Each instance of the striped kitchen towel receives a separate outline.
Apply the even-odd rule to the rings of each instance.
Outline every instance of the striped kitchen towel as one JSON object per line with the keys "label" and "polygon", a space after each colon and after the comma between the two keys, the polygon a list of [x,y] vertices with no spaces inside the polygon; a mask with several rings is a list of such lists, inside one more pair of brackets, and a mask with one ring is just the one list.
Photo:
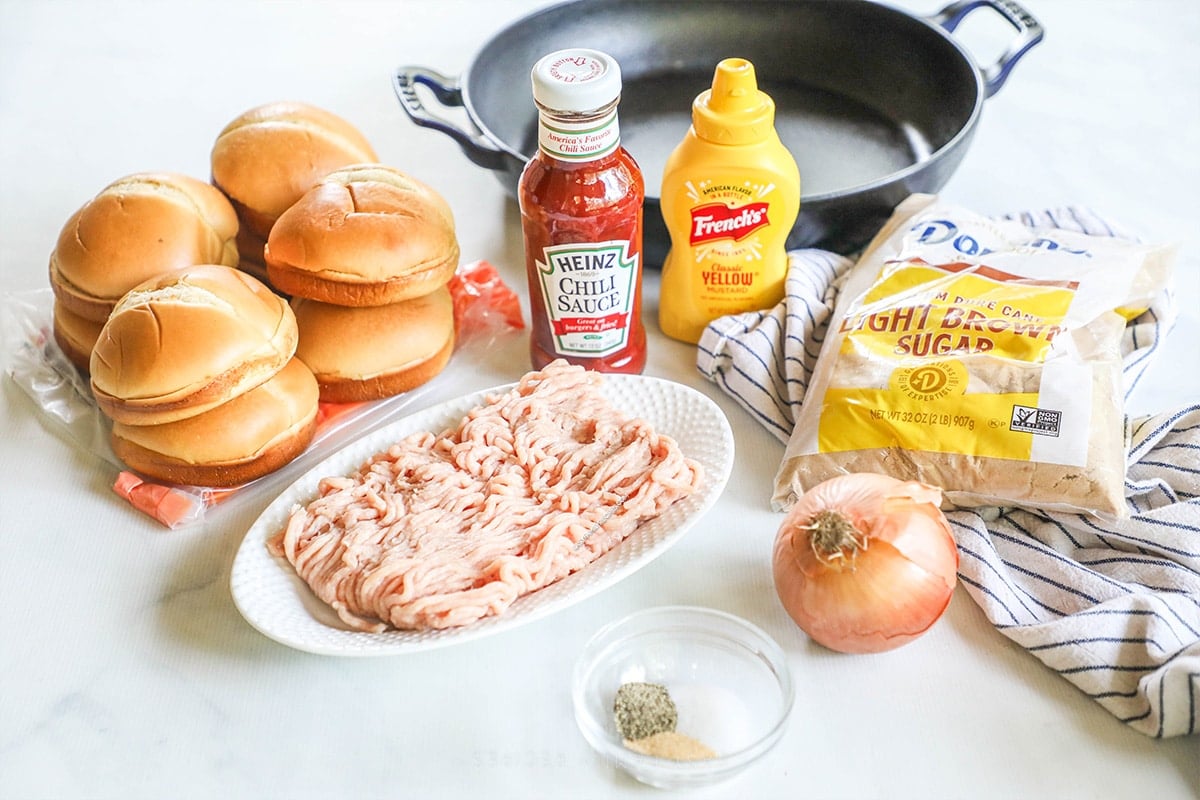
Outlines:
{"label": "striped kitchen towel", "polygon": [[[959,579],[996,628],[1136,730],[1156,738],[1200,733],[1200,404],[1126,422],[1127,460],[1126,496],[1131,516],[1122,522],[1102,522],[1094,517],[1013,509],[956,510],[948,514],[960,551]],[[772,310],[723,317],[708,325],[698,346],[697,367],[783,443],[787,442],[812,374],[850,259],[820,250],[793,251],[784,300]],[[1134,390],[1176,315],[1172,297],[1167,291],[1125,329],[1123,348],[1126,396]],[[1128,232],[1083,207],[1010,215],[1027,225],[1134,239]]]}

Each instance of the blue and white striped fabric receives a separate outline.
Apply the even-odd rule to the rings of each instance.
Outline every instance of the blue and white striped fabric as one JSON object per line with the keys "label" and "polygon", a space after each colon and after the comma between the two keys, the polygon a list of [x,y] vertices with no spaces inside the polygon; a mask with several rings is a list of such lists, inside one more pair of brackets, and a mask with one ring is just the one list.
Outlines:
{"label": "blue and white striped fabric", "polygon": [[[1136,730],[1156,738],[1200,733],[1200,404],[1126,422],[1128,449],[1126,491],[1131,518],[1119,523],[1100,522],[1094,517],[1013,509],[956,510],[948,514],[960,551],[959,579],[996,628]],[[789,438],[836,303],[839,285],[853,261],[822,250],[793,251],[784,301],[772,310],[724,317],[709,325],[699,344],[696,366],[785,444]],[[1176,315],[1171,294],[1165,293],[1126,328],[1123,347],[1126,396],[1134,389]],[[1089,234],[1134,238],[1128,232],[1081,207],[1011,215],[1028,226],[1062,228]]]}

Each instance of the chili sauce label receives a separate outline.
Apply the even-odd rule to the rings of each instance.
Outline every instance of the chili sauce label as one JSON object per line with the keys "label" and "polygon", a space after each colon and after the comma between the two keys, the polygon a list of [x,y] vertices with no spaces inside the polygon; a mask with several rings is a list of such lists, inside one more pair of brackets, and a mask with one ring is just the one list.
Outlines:
{"label": "chili sauce label", "polygon": [[595,243],[573,243],[547,246],[536,263],[543,299],[551,327],[555,352],[564,356],[600,357],[617,352],[628,346],[638,270],[638,255],[629,253],[629,241],[615,240]]}
{"label": "chili sauce label", "polygon": [[546,120],[543,115],[539,115],[538,137],[539,147],[543,152],[555,159],[578,162],[596,160],[617,150],[620,144],[618,117],[615,108],[613,112],[605,117],[580,123],[574,123],[557,119],[552,122]]}
{"label": "chili sauce label", "polygon": [[[1023,278],[983,265],[954,264],[932,265],[915,260],[890,263],[839,324],[838,376],[825,395],[817,442],[821,453],[890,447],[1072,465],[1086,464],[1087,414],[1065,415],[1062,409],[1079,407],[1078,396],[1091,396],[1091,371],[1067,358],[1055,358],[1055,342],[1070,339],[1065,320],[1078,286],[1075,282]],[[1047,360],[1054,360],[1054,369],[1045,369]]]}

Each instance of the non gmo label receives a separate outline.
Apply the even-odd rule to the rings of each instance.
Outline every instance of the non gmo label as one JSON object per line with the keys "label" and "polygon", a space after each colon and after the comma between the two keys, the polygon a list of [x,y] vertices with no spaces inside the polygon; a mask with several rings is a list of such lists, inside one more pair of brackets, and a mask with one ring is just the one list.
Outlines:
{"label": "non gmo label", "polygon": [[549,246],[543,250],[543,259],[537,262],[542,292],[554,339],[555,350],[559,355],[601,356],[622,350],[628,345],[636,276],[638,272],[638,257],[629,253],[629,241],[617,241],[591,243],[575,243]]}
{"label": "non gmo label", "polygon": [[1010,426],[1010,430],[1042,435],[1058,437],[1060,431],[1062,415],[1060,411],[1019,405],[1013,405]]}

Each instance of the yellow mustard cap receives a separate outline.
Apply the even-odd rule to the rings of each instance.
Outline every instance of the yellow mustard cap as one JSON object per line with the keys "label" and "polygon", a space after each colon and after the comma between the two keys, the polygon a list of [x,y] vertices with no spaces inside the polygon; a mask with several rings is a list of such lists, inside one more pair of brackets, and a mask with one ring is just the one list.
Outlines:
{"label": "yellow mustard cap", "polygon": [[698,137],[714,143],[728,145],[741,145],[757,143],[769,137],[774,129],[775,103],[769,96],[758,89],[754,65],[747,60],[740,58],[728,58],[719,62],[715,70],[711,89],[700,92],[693,104],[693,130]]}

